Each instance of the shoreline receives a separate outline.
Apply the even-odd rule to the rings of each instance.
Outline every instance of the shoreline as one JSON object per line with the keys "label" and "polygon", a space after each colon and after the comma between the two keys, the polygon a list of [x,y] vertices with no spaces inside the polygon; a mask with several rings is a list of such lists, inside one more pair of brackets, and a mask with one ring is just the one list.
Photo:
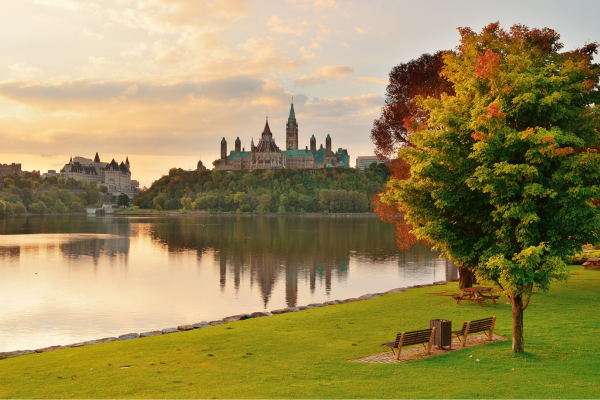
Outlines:
{"label": "shoreline", "polygon": [[375,299],[385,295],[404,292],[410,289],[445,285],[451,281],[437,281],[430,284],[416,285],[391,289],[384,292],[366,294],[358,297],[350,298],[343,300],[333,300],[321,303],[314,303],[303,306],[288,307],[281,309],[276,309],[269,312],[264,312],[260,311],[247,314],[239,314],[225,317],[220,320],[208,321],[202,321],[197,323],[191,324],[178,325],[177,328],[167,328],[160,330],[138,333],[129,333],[121,335],[117,337],[110,337],[63,345],[58,345],[32,350],[16,350],[4,352],[0,352],[0,359],[10,357],[65,349],[79,347],[96,344],[135,339],[146,337],[156,336],[221,325],[232,322],[293,312],[297,312],[309,309],[323,307],[331,305],[344,304],[359,301]]}

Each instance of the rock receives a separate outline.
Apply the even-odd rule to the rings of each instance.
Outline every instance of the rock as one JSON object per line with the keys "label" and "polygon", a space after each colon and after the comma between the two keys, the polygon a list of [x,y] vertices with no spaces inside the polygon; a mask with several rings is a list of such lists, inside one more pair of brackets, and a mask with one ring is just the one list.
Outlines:
{"label": "rock", "polygon": [[35,353],[37,352],[33,350],[15,350],[17,351],[4,352],[0,352],[0,356],[4,356],[7,357],[12,356],[16,356]]}
{"label": "rock", "polygon": [[280,314],[282,314],[288,312],[284,309],[279,309],[275,310],[272,310],[271,313],[275,315]]}
{"label": "rock", "polygon": [[196,328],[204,328],[212,326],[207,322],[205,321],[201,321],[201,322],[193,324],[191,325],[194,326]]}
{"label": "rock", "polygon": [[444,285],[448,282],[444,281],[437,281],[432,284],[434,285]]}
{"label": "rock", "polygon": [[301,310],[297,307],[288,307],[284,309],[286,313],[287,312],[297,312]]}
{"label": "rock", "polygon": [[226,317],[221,320],[224,322],[232,322],[237,321],[241,319],[242,319],[242,315],[236,315],[232,316]]}
{"label": "rock", "polygon": [[71,348],[86,346],[85,342],[78,342],[80,343],[76,343],[69,345],[67,346]]}
{"label": "rock", "polygon": [[57,350],[63,349],[68,347],[62,346],[51,346],[49,347],[38,349],[35,350],[36,353],[40,353]]}
{"label": "rock", "polygon": [[176,328],[164,328],[166,329],[162,329],[162,333],[164,334],[168,334],[178,332],[180,331]]}
{"label": "rock", "polygon": [[140,336],[141,337],[149,337],[161,335],[163,334],[162,331],[158,330],[157,331],[153,331],[141,333]]}
{"label": "rock", "polygon": [[334,301],[338,303],[336,304],[342,304],[346,303],[346,300],[336,300]]}
{"label": "rock", "polygon": [[140,337],[140,334],[136,333],[131,333],[127,334],[121,335],[117,338],[119,341],[126,340],[136,339]]}
{"label": "rock", "polygon": [[378,294],[366,294],[364,295],[359,297],[360,300],[367,300],[377,298],[381,296]]}
{"label": "rock", "polygon": [[345,302],[348,303],[363,300],[359,298],[348,298],[350,299],[346,299]]}
{"label": "rock", "polygon": [[209,322],[211,324],[209,325],[215,326],[224,324],[226,322],[220,321],[213,321]]}
{"label": "rock", "polygon": [[328,305],[333,305],[338,304],[337,301],[326,301],[328,302],[324,302],[323,304]]}
{"label": "rock", "polygon": [[298,309],[302,311],[303,310],[309,309],[309,307],[307,306],[298,306]]}
{"label": "rock", "polygon": [[109,338],[105,338],[94,340],[83,342],[85,346],[86,345],[97,344],[110,342],[115,341],[118,339],[115,337],[107,337]]}
{"label": "rock", "polygon": [[325,305],[321,303],[311,303],[313,304],[309,304],[307,307],[311,308],[315,308],[322,307]]}
{"label": "rock", "polygon": [[196,329],[194,326],[188,324],[186,325],[181,325],[176,328],[180,331],[186,331]]}
{"label": "rock", "polygon": [[263,311],[264,316],[270,316],[274,315],[270,312],[265,311],[264,313]]}
{"label": "rock", "polygon": [[240,320],[245,320],[253,318],[253,315],[251,314],[242,314]]}
{"label": "rock", "polygon": [[254,312],[251,315],[253,316],[251,317],[258,318],[266,316],[264,312]]}
{"label": "rock", "polygon": [[406,288],[394,288],[396,289],[387,290],[389,291],[385,292],[386,294],[397,293],[405,292],[406,290]]}

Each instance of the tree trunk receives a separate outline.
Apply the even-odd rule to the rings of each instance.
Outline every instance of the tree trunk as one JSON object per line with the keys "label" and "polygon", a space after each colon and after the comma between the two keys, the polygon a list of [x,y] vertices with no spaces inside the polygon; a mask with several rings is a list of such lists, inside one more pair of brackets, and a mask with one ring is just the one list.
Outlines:
{"label": "tree trunk", "polygon": [[459,276],[459,289],[463,289],[472,287],[474,283],[476,283],[475,275],[474,274],[473,270],[469,268],[465,268],[458,266]]}
{"label": "tree trunk", "polygon": [[513,352],[518,353],[523,353],[524,351],[523,321],[523,299],[521,294],[517,295],[509,296],[512,304],[512,323],[513,333],[512,348]]}

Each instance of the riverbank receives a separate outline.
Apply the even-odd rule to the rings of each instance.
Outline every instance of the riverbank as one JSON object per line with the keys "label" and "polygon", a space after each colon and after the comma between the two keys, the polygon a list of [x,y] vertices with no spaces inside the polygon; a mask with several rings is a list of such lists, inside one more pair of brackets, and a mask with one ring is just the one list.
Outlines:
{"label": "riverbank", "polygon": [[396,331],[426,328],[430,319],[441,318],[451,319],[456,330],[463,321],[497,315],[495,334],[511,337],[511,309],[505,299],[480,307],[475,303],[461,303],[459,307],[448,295],[457,292],[456,283],[432,287],[417,288],[372,299],[228,323],[210,328],[8,358],[0,361],[0,397],[9,398],[286,398],[598,398],[600,389],[599,379],[600,363],[596,344],[599,326],[596,310],[599,272],[571,266],[572,278],[568,282],[554,284],[549,294],[536,293],[525,313],[525,354],[512,354],[510,340],[461,350],[423,360],[397,364],[354,363],[347,360],[378,354],[383,350],[380,344],[393,339]]}
{"label": "riverbank", "polygon": [[308,218],[321,218],[325,217],[342,218],[377,218],[376,213],[329,213],[325,212],[321,213],[263,213],[241,212],[219,212],[201,211],[183,210],[185,209],[170,211],[159,211],[151,209],[125,209],[114,212],[114,215],[118,215],[165,216],[226,216],[261,217],[279,217],[286,216]]}

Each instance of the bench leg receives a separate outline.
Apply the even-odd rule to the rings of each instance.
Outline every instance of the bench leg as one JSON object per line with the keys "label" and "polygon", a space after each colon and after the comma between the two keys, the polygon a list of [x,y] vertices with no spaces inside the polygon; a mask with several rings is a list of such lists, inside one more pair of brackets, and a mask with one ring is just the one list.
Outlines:
{"label": "bench leg", "polygon": [[466,347],[466,343],[468,334],[469,333],[470,325],[470,321],[468,321],[467,324],[466,328],[463,334],[463,337],[461,343],[461,348],[462,348]]}
{"label": "bench leg", "polygon": [[432,330],[429,341],[427,347],[427,354],[430,354],[431,350],[432,343],[435,336],[436,327],[433,327]]}
{"label": "bench leg", "polygon": [[405,334],[403,331],[398,345],[397,351],[394,357],[395,360],[399,360],[402,347]]}
{"label": "bench leg", "polygon": [[493,316],[492,318],[492,322],[489,330],[488,341],[492,341],[493,333],[496,317],[497,316]]}

